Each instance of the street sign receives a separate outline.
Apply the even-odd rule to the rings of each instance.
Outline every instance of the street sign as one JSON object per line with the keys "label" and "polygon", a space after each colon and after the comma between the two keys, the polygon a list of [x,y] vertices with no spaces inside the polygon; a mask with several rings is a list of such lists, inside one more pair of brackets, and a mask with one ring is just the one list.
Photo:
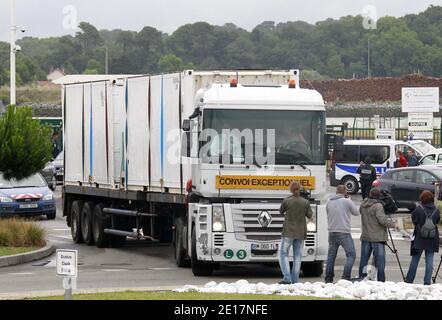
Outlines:
{"label": "street sign", "polygon": [[427,113],[439,112],[439,87],[415,87],[413,88],[402,88],[402,112],[406,112]]}
{"label": "street sign", "polygon": [[408,116],[408,131],[410,131],[414,133],[416,131],[433,131],[433,113],[409,113]]}
{"label": "street sign", "polygon": [[72,250],[58,249],[56,252],[56,256],[57,256],[56,260],[57,270],[57,275],[61,276],[70,277],[77,277],[77,263],[78,265],[77,256],[77,250]]}
{"label": "street sign", "polygon": [[379,128],[377,129],[376,130],[376,139],[379,140],[395,140],[395,129],[393,128]]}
{"label": "street sign", "polygon": [[411,132],[413,133],[413,139],[416,140],[432,140],[433,138],[433,131],[419,131],[415,132]]}

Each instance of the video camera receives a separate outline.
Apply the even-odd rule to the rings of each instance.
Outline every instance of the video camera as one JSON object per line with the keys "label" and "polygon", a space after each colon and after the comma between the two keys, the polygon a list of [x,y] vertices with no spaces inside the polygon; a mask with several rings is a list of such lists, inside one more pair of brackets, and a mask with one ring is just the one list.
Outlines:
{"label": "video camera", "polygon": [[386,190],[381,190],[379,198],[379,202],[383,205],[385,213],[388,214],[392,214],[396,212],[397,212],[398,208],[391,194]]}

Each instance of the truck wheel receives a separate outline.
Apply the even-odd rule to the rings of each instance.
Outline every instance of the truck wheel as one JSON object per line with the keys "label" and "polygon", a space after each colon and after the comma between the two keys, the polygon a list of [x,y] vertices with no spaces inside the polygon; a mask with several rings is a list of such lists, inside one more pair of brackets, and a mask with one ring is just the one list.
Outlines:
{"label": "truck wheel", "polygon": [[321,261],[319,262],[303,263],[302,266],[303,275],[306,277],[319,277],[322,275],[323,271],[323,262]]}
{"label": "truck wheel", "polygon": [[176,263],[178,267],[190,267],[190,261],[186,256],[186,252],[184,248],[184,219],[182,218],[177,218],[175,223],[176,227],[175,232],[175,255]]}
{"label": "truck wheel", "polygon": [[84,203],[81,213],[81,230],[82,236],[84,243],[88,245],[94,245],[93,236],[92,215],[94,207],[94,203],[90,201],[91,202],[88,202]]}
{"label": "truck wheel", "polygon": [[83,241],[81,230],[81,213],[83,205],[83,201],[78,200],[73,202],[71,209],[71,233],[74,243],[82,243]]}
{"label": "truck wheel", "polygon": [[97,247],[102,248],[106,248],[109,244],[110,236],[104,233],[104,229],[109,228],[110,226],[110,218],[106,216],[103,212],[104,204],[99,204],[94,207],[92,221],[93,229],[93,235],[94,241]]}
{"label": "truck wheel", "polygon": [[47,220],[54,220],[56,217],[56,211],[54,211],[48,214],[46,214]]}
{"label": "truck wheel", "polygon": [[196,243],[196,232],[194,227],[192,231],[191,244],[191,266],[194,276],[210,276],[213,272],[214,267],[213,264],[202,261],[197,260]]}
{"label": "truck wheel", "polygon": [[357,180],[353,177],[348,177],[342,180],[342,184],[346,187],[347,192],[350,194],[355,194],[358,192],[359,188],[359,184]]}

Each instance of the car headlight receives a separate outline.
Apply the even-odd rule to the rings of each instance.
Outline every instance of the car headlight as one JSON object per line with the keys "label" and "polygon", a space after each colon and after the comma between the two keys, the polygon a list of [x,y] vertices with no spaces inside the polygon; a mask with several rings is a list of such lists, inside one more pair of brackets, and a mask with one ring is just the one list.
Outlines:
{"label": "car headlight", "polygon": [[212,228],[213,232],[225,232],[226,230],[224,212],[223,205],[214,205],[212,211]]}
{"label": "car headlight", "polygon": [[53,200],[53,194],[51,193],[48,194],[43,197],[43,200]]}
{"label": "car headlight", "polygon": [[8,197],[0,197],[0,203],[10,203],[14,201]]}

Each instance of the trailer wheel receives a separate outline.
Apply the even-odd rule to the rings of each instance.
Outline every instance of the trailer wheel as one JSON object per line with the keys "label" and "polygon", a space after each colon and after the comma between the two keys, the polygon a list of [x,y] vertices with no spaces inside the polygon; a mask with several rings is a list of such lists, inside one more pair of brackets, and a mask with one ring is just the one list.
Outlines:
{"label": "trailer wheel", "polygon": [[303,263],[302,266],[303,275],[306,277],[319,277],[322,275],[323,271],[323,262],[321,261],[319,262],[317,262]]}
{"label": "trailer wheel", "polygon": [[93,211],[94,207],[94,202],[91,201],[89,202],[84,203],[81,213],[81,231],[83,240],[85,244],[89,245],[93,245],[94,243],[93,235],[92,216]]}
{"label": "trailer wheel", "polygon": [[190,261],[186,256],[186,252],[184,248],[184,219],[182,218],[177,218],[175,224],[176,227],[175,232],[175,252],[174,250],[175,255],[176,263],[178,267],[190,267]]}
{"label": "trailer wheel", "polygon": [[83,205],[83,201],[78,200],[73,202],[71,209],[71,233],[74,243],[82,243],[83,241],[81,230],[81,213]]}
{"label": "trailer wheel", "polygon": [[191,266],[194,276],[210,276],[213,272],[214,267],[212,263],[208,263],[203,261],[199,261],[197,258],[196,245],[196,232],[194,227],[192,231],[191,244]]}
{"label": "trailer wheel", "polygon": [[92,226],[93,224],[93,235],[94,241],[97,247],[102,248],[106,248],[109,244],[110,236],[104,233],[104,229],[109,228],[110,226],[110,218],[106,216],[103,212],[104,205],[100,203],[100,204],[96,205],[93,211]]}

